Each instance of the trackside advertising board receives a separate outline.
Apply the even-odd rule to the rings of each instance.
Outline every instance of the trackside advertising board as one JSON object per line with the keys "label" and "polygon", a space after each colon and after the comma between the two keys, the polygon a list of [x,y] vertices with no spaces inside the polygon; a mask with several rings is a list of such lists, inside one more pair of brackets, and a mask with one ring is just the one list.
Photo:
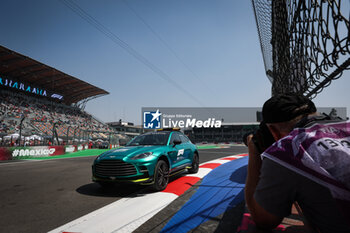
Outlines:
{"label": "trackside advertising board", "polygon": [[46,146],[24,147],[0,147],[0,160],[11,160],[16,158],[27,157],[41,157],[54,156],[61,155],[74,152],[88,149],[88,145],[71,145],[67,146]]}
{"label": "trackside advertising board", "polygon": [[79,151],[88,149],[88,145],[87,144],[84,144],[80,145],[70,145],[65,147],[65,151],[66,153],[70,153]]}
{"label": "trackside advertising board", "polygon": [[65,147],[63,146],[38,146],[36,147],[18,147],[10,148],[12,155],[13,158],[18,157],[30,156],[31,157],[42,157],[60,155],[65,154]]}

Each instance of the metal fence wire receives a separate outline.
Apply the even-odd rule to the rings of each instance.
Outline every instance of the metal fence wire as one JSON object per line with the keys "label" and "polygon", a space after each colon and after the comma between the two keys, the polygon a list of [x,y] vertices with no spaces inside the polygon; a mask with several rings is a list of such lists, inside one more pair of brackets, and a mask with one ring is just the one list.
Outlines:
{"label": "metal fence wire", "polygon": [[272,95],[279,93],[294,92],[301,93],[313,99],[318,94],[334,80],[339,78],[342,74],[350,69],[350,1],[332,0],[252,0],[263,57],[267,76],[272,83]]}

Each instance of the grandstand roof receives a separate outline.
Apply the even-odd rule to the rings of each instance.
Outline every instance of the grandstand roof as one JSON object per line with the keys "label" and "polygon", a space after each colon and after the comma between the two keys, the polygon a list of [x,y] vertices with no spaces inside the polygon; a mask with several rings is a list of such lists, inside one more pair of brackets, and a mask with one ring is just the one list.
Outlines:
{"label": "grandstand roof", "polygon": [[49,90],[55,91],[55,92],[64,96],[63,102],[67,104],[76,103],[82,100],[92,97],[109,94],[109,92],[62,72],[28,57],[8,49],[0,45],[0,74],[17,80]]}

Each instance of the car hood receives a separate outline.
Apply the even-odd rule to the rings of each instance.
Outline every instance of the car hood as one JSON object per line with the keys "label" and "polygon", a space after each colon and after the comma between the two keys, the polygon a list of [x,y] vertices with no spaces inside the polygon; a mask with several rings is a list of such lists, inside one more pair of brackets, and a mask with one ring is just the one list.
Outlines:
{"label": "car hood", "polygon": [[164,146],[129,146],[131,147],[127,147],[109,150],[110,151],[105,152],[98,157],[101,159],[122,159],[126,157],[128,157],[130,158],[136,155],[148,152],[155,152],[162,149],[161,148]]}

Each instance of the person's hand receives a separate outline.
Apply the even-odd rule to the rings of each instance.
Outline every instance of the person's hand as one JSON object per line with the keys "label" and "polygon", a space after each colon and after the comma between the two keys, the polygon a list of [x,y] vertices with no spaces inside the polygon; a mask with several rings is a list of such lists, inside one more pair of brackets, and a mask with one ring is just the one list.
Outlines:
{"label": "person's hand", "polygon": [[261,159],[260,154],[254,142],[253,141],[253,134],[252,134],[248,136],[247,135],[248,152],[249,156],[248,167],[248,172],[247,177],[246,188],[250,187],[254,188],[253,193],[259,180],[260,170],[262,162]]}

